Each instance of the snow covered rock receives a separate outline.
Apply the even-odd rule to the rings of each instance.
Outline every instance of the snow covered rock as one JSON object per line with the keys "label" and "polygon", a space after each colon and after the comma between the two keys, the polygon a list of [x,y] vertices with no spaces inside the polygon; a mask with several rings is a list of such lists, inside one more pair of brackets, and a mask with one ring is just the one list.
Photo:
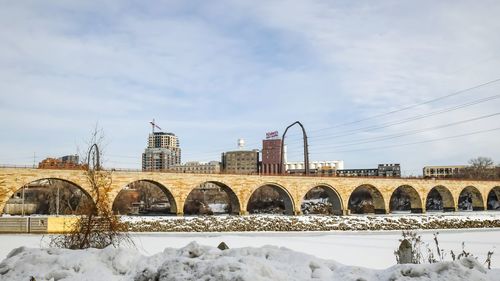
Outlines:
{"label": "snow covered rock", "polygon": [[445,262],[428,265],[397,265],[385,270],[375,270],[352,266],[345,266],[333,261],[323,260],[316,257],[282,248],[267,246],[259,248],[248,248],[230,249],[222,251],[214,247],[201,246],[193,242],[180,249],[167,248],[161,253],[149,257],[139,254],[136,250],[108,248],[101,250],[32,249],[23,247],[14,249],[0,265],[0,280],[28,280],[32,275],[37,281],[46,280],[62,281],[67,280],[128,280],[132,281],[167,280],[238,280],[242,281],[275,280],[444,280],[500,280],[500,270],[487,270],[474,259],[465,259],[454,262]]}

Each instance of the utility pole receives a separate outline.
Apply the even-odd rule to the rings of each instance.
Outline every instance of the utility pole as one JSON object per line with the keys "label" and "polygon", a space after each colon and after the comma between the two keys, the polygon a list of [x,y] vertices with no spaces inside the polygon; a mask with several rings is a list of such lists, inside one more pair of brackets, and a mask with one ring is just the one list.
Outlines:
{"label": "utility pole", "polygon": [[36,152],[34,152],[33,157],[33,168],[37,167],[35,166],[36,164]]}
{"label": "utility pole", "polygon": [[59,202],[60,198],[60,187],[58,183],[57,188],[57,194],[56,209],[56,215],[59,216],[60,200]]}
{"label": "utility pole", "polygon": [[23,186],[22,189],[22,216],[26,215],[25,214],[25,186]]}

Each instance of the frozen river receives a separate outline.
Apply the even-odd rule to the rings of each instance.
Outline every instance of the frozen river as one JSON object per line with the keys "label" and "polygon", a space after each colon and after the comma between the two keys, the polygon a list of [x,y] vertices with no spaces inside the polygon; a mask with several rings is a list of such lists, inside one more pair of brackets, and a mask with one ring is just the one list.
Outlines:
{"label": "frozen river", "polygon": [[[344,264],[375,268],[386,268],[395,264],[394,250],[398,247],[398,240],[401,236],[401,231],[382,231],[378,232],[293,232],[285,233],[281,232],[235,233],[141,233],[133,234],[137,249],[146,255],[150,255],[161,252],[166,247],[180,248],[192,241],[205,245],[216,246],[223,240],[230,248],[249,247],[257,247],[265,245],[271,245],[283,247],[302,252],[326,259],[335,260]],[[492,266],[500,269],[500,251],[495,251],[500,249],[500,229],[477,229],[461,230],[445,230],[439,231],[439,237],[440,247],[447,252],[447,260],[451,259],[449,252],[451,249],[456,253],[461,252],[461,244],[465,241],[465,249],[478,257],[479,261],[483,262],[489,250],[495,250]],[[2,260],[14,248],[22,246],[33,247],[42,247],[46,245],[49,236],[16,234],[0,235],[0,256]],[[424,241],[434,249],[433,235],[437,231],[420,231]]]}

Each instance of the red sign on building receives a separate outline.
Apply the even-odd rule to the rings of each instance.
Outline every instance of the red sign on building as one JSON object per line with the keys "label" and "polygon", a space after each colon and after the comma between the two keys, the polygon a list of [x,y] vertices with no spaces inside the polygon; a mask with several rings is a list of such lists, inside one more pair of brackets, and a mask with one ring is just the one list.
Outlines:
{"label": "red sign on building", "polygon": [[272,132],[267,132],[266,135],[266,139],[271,139],[278,138],[279,134],[278,135],[278,131],[274,131]]}

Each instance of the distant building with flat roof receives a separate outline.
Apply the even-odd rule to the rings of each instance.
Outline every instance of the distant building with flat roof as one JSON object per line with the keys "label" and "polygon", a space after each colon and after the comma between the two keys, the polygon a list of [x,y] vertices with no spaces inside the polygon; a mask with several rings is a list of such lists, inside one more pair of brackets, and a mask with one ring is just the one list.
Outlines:
{"label": "distant building with flat roof", "polygon": [[259,154],[258,150],[239,150],[237,151],[231,151],[222,153],[221,158],[221,168],[223,173],[236,174],[259,174]]}
{"label": "distant building with flat roof", "polygon": [[82,168],[82,165],[80,165],[78,155],[68,155],[58,158],[47,158],[38,163],[38,168],[41,169],[78,169]]}
{"label": "distant building with flat roof", "polygon": [[465,169],[469,166],[465,165],[450,165],[446,166],[425,166],[423,169],[423,176],[426,178],[448,178],[452,177],[457,176],[464,173]]}
{"label": "distant building with flat roof", "polygon": [[[330,161],[310,161],[309,164],[309,168],[311,169],[315,169],[330,168],[339,170],[344,168],[344,161],[342,160],[332,160]],[[287,162],[285,166],[287,171],[290,170],[303,170],[305,169],[305,165],[303,161],[297,161],[295,162]]]}
{"label": "distant building with flat roof", "polygon": [[367,169],[342,169],[336,171],[336,175],[340,177],[401,177],[401,169],[400,164],[379,164],[377,168]]}
{"label": "distant building with flat roof", "polygon": [[192,162],[187,162],[184,164],[180,164],[172,166],[172,169],[177,172],[182,173],[196,173],[209,174],[220,173],[221,169],[221,163],[217,161],[211,161],[207,163],[194,161],[190,161]]}

